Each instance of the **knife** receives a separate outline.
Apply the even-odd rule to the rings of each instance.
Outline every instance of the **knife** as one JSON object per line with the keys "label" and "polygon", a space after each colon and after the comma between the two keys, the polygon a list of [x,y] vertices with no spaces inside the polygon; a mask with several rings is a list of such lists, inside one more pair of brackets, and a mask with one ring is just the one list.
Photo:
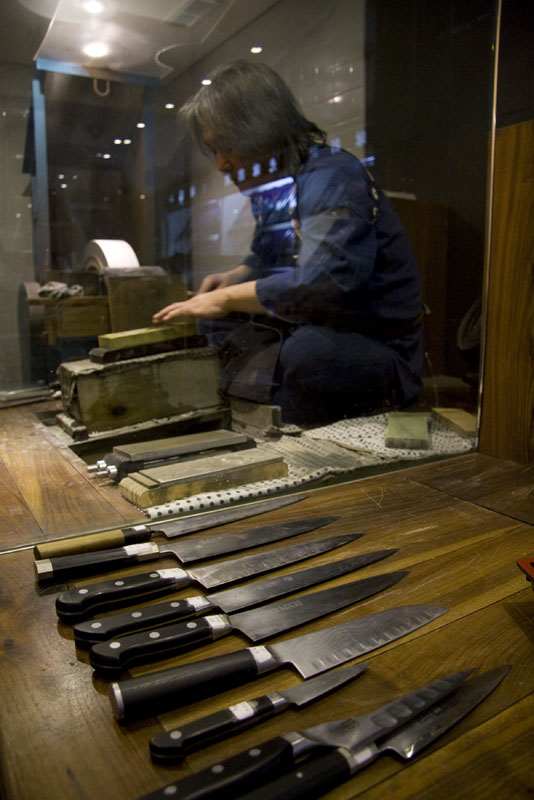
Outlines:
{"label": "knife", "polygon": [[83,619],[88,612],[95,609],[99,610],[141,602],[149,598],[174,592],[195,582],[207,589],[226,585],[304,560],[360,538],[364,534],[342,534],[335,537],[306,542],[261,553],[190,568],[187,571],[179,568],[158,570],[148,573],[139,574],[112,581],[106,581],[62,592],[56,598],[56,610],[62,621],[69,623]]}
{"label": "knife", "polygon": [[[306,587],[361,568],[389,556],[398,550],[388,549],[364,554],[269,579],[214,593],[140,607],[134,611],[128,611],[78,623],[73,628],[76,644],[83,647],[102,642],[126,633],[153,628],[203,614],[218,608],[227,614],[257,605],[263,602],[287,595]],[[323,545],[323,552],[346,543],[348,536],[321,540],[317,545]]]}
{"label": "knife", "polygon": [[[275,797],[281,797],[285,800],[314,800],[339,785],[387,751],[391,751],[408,761],[462,719],[494,690],[510,669],[510,665],[503,665],[471,679],[459,687],[452,693],[391,735],[375,739],[363,747],[342,746],[298,767],[295,771],[244,795],[237,795],[243,800],[271,800]],[[154,793],[147,796],[154,800],[168,795]],[[193,796],[199,800],[209,795],[201,793]],[[179,793],[180,800],[188,800],[188,795]]]}
{"label": "knife", "polygon": [[307,497],[306,495],[274,497],[256,502],[200,513],[178,519],[160,520],[142,525],[130,526],[123,529],[110,530],[92,534],[87,534],[39,544],[34,547],[34,557],[42,559],[114,547],[118,547],[148,541],[154,536],[162,534],[168,538],[172,538],[265,513],[299,502]]}
{"label": "knife", "polygon": [[316,632],[306,634],[273,644],[256,646],[184,665],[114,682],[110,686],[110,699],[113,711],[117,719],[151,716],[224,691],[247,682],[287,664],[293,665],[303,678],[311,677],[389,643],[431,622],[447,610],[441,607],[426,605],[413,605],[394,608]]}
{"label": "knife", "polygon": [[183,725],[179,728],[156,735],[150,740],[150,750],[153,761],[168,764],[179,761],[186,753],[216,741],[236,735],[286,710],[291,706],[303,707],[340,688],[360,675],[368,668],[368,664],[364,663],[340,668],[327,672],[284,690],[272,692],[221,710]]}
{"label": "knife", "polygon": [[34,561],[36,577],[39,582],[82,576],[134,565],[140,562],[157,560],[170,557],[184,563],[205,559],[226,553],[238,551],[291,537],[323,526],[340,518],[335,516],[322,516],[282,523],[277,523],[240,532],[222,534],[159,545],[147,542],[122,547]]}
{"label": "knife", "polygon": [[[146,796],[146,800],[175,796],[183,800],[205,800],[213,798],[241,797],[244,791],[264,783],[274,774],[294,769],[301,758],[324,751],[324,747],[357,749],[392,731],[433,706],[463,682],[473,670],[465,670],[434,681],[371,712],[346,719],[322,724],[301,732],[295,731],[273,738],[210,767]],[[273,786],[283,782],[279,780],[262,787],[268,791],[261,797],[272,799],[278,797],[288,800],[289,795],[285,791],[273,792]],[[321,796],[312,791],[316,788],[310,783],[308,787],[310,793],[298,795],[305,798]],[[293,772],[290,786],[297,781]],[[299,767],[300,772],[306,767]]]}
{"label": "knife", "polygon": [[90,649],[90,663],[97,672],[106,676],[116,675],[133,665],[167,657],[219,639],[236,631],[246,636],[253,642],[261,641],[351,605],[390,587],[406,576],[409,571],[398,571],[344,584],[320,591],[287,599],[281,602],[264,605],[257,608],[230,615],[209,615],[193,621],[168,625],[158,629],[128,635],[109,641],[96,644]]}

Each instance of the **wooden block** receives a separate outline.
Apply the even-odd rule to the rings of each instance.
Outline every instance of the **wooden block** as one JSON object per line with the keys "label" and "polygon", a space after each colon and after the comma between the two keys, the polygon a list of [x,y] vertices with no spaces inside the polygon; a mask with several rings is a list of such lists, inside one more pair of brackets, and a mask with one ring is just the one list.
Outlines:
{"label": "wooden block", "polygon": [[197,494],[236,487],[244,484],[287,476],[288,466],[279,455],[273,454],[262,448],[232,452],[154,468],[132,473],[119,483],[120,492],[123,497],[142,508],[184,498]]}
{"label": "wooden block", "polygon": [[204,431],[167,438],[114,446],[113,453],[122,457],[126,460],[161,459],[221,448],[229,448],[242,445],[255,446],[254,440],[242,433],[221,429],[210,431]]}
{"label": "wooden block", "polygon": [[98,343],[99,347],[111,350],[115,350],[163,342],[174,339],[178,339],[196,334],[196,323],[193,317],[188,317],[174,324],[162,326],[155,326],[135,329],[128,331],[122,331],[114,333],[109,333],[98,337]]}
{"label": "wooden block", "polygon": [[429,445],[428,420],[428,415],[425,413],[413,412],[391,412],[388,417],[385,443],[387,447],[407,449],[427,449]]}
{"label": "wooden block", "polygon": [[210,407],[221,406],[222,402],[219,387],[219,366],[218,353],[215,348],[206,347],[195,349],[178,351],[108,364],[96,364],[87,359],[60,364],[57,372],[61,387],[63,409],[75,420],[84,424],[88,431],[103,431]]}
{"label": "wooden block", "polygon": [[106,270],[105,279],[108,295],[111,331],[116,332],[129,330],[151,325],[153,314],[171,303],[187,298],[187,288],[182,279],[177,275],[163,274],[161,268],[153,268],[144,267],[130,270]]}
{"label": "wooden block", "polygon": [[110,323],[107,297],[72,297],[55,300],[45,297],[45,321],[47,330],[48,344],[56,345],[58,338],[97,337],[110,331]]}
{"label": "wooden block", "polygon": [[274,405],[265,405],[238,398],[230,397],[229,400],[232,419],[232,423],[238,427],[256,429],[265,431],[274,427],[280,427],[282,423],[281,410],[280,406]]}
{"label": "wooden block", "polygon": [[457,433],[464,438],[471,438],[476,436],[477,432],[477,416],[464,410],[455,408],[433,408],[432,413],[436,420]]}

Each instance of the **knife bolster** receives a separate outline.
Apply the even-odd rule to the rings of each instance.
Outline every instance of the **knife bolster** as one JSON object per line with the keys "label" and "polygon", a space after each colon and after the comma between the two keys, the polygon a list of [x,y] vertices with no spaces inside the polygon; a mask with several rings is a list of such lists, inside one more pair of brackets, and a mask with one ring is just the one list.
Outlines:
{"label": "knife bolster", "polygon": [[280,663],[272,656],[267,647],[263,646],[256,646],[248,648],[248,649],[255,661],[258,675],[276,668]]}

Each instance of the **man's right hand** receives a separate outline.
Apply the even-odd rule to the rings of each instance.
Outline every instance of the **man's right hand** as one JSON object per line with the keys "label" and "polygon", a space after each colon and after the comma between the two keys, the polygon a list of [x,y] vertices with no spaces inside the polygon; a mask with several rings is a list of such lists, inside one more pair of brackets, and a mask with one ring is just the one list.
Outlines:
{"label": "man's right hand", "polygon": [[238,283],[243,282],[248,280],[250,275],[250,268],[243,264],[225,272],[215,273],[208,275],[202,280],[197,293],[200,294],[212,291],[219,288],[223,288]]}

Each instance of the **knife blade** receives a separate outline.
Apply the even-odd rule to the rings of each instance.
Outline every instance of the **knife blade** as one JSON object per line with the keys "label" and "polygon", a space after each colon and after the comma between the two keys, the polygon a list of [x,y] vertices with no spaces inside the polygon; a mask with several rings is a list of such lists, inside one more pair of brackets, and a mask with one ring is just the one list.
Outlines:
{"label": "knife blade", "polygon": [[[215,609],[219,609],[227,614],[260,604],[264,602],[296,592],[300,589],[364,567],[397,552],[396,548],[371,552],[292,573],[209,594],[144,606],[138,609],[78,623],[73,628],[76,645],[85,647],[114,638],[123,634],[157,627],[206,613]],[[321,552],[329,551],[357,537],[346,535],[323,540],[316,544],[322,546]]]}
{"label": "knife blade", "polygon": [[[146,796],[146,800],[167,797],[174,794],[182,800],[203,800],[226,797],[242,797],[242,793],[269,780],[272,775],[294,769],[298,761],[317,752],[323,752],[325,747],[353,749],[360,748],[380,736],[384,736],[433,706],[457,687],[471,674],[473,670],[464,670],[434,681],[371,712],[343,720],[322,724],[301,732],[295,731],[273,738],[210,767]],[[265,788],[271,792],[261,796],[270,800],[275,797],[288,798],[287,792],[274,793],[271,788],[282,780],[269,783]],[[317,797],[312,788],[312,794],[302,794],[298,797]],[[296,782],[292,773],[293,780],[291,785]]]}
{"label": "knife blade", "polygon": [[182,563],[188,563],[277,541],[319,528],[340,518],[335,516],[319,516],[311,518],[262,526],[240,532],[221,534],[160,545],[148,542],[91,552],[35,561],[35,574],[39,582],[83,576],[130,566],[141,562],[158,560],[170,557]]}
{"label": "knife blade", "polygon": [[251,503],[203,512],[177,519],[159,520],[125,528],[105,531],[93,534],[87,534],[39,544],[34,547],[34,557],[41,559],[128,545],[149,541],[154,536],[163,535],[168,538],[172,538],[251,517],[291,505],[306,499],[307,495],[274,497]]}
{"label": "knife blade", "polygon": [[232,615],[209,615],[193,621],[168,625],[158,629],[128,635],[94,645],[90,651],[90,663],[97,672],[105,676],[115,675],[135,664],[145,663],[157,659],[165,658],[217,640],[233,632],[239,632],[254,642],[259,642],[353,604],[391,587],[407,575],[409,571],[398,571],[344,584],[320,591],[287,599],[281,602],[268,604]]}
{"label": "knife blade", "polygon": [[333,540],[338,540],[338,547],[364,536],[356,533],[301,543],[256,554],[212,563],[202,566],[190,567],[187,571],[179,568],[158,570],[126,577],[117,580],[101,582],[78,588],[67,590],[59,594],[56,600],[56,610],[62,622],[71,623],[83,619],[90,611],[99,610],[138,603],[153,597],[174,592],[178,589],[197,583],[206,589],[223,586],[301,561],[330,550]]}
{"label": "knife blade", "polygon": [[291,707],[302,707],[320,699],[350,682],[363,673],[368,667],[367,662],[340,668],[309,679],[287,689],[272,692],[218,711],[185,724],[178,728],[154,736],[150,742],[150,752],[154,762],[167,764],[177,762],[189,752],[200,748],[213,742],[239,734],[243,731],[277,715]]}
{"label": "knife blade", "polygon": [[[314,800],[339,785],[387,751],[391,751],[408,761],[466,716],[496,688],[510,669],[510,665],[503,665],[471,679],[458,687],[449,695],[400,728],[397,732],[370,742],[363,748],[338,748],[299,766],[297,770],[244,795],[238,795],[243,800],[270,800],[274,797],[282,797],[286,800]],[[170,796],[154,793],[146,797],[153,799]],[[188,800],[188,795],[179,793],[181,800]],[[206,794],[197,794],[194,798],[207,798]]]}
{"label": "knife blade", "polygon": [[446,608],[428,605],[414,605],[394,608],[329,628],[267,645],[260,645],[184,665],[114,682],[110,686],[110,700],[115,717],[119,720],[154,715],[216,694],[250,681],[287,664],[292,665],[303,678],[312,677],[391,642],[429,623],[444,613]]}

